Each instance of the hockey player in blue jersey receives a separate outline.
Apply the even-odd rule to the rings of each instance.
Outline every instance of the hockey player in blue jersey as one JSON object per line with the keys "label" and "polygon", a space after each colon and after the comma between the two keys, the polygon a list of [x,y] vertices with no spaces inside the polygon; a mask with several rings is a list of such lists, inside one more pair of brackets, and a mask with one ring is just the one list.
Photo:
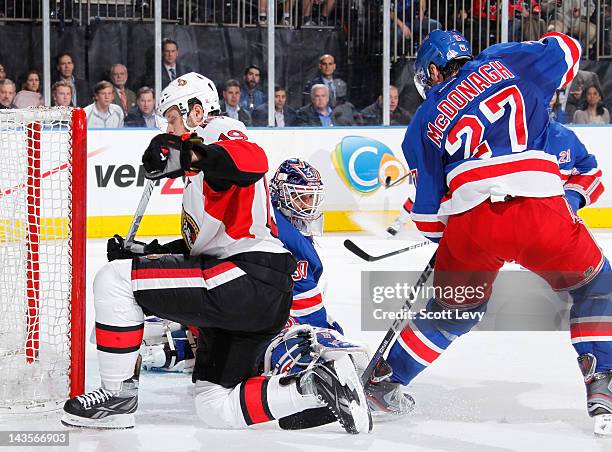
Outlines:
{"label": "hockey player in blue jersey", "polygon": [[484,312],[496,275],[504,262],[515,261],[545,279],[554,290],[569,290],[574,302],[571,311],[571,337],[586,384],[588,413],[595,418],[596,433],[612,434],[612,370],[612,304],[609,263],[574,211],[595,200],[603,189],[596,164],[577,140],[565,150],[551,149],[567,137],[567,130],[548,123],[548,103],[555,90],[569,84],[578,70],[581,46],[574,39],[559,33],[549,33],[537,42],[500,44],[490,47],[473,60],[468,41],[459,32],[436,30],[425,39],[417,54],[415,82],[426,99],[415,115],[402,145],[405,156],[416,181],[416,195],[411,216],[418,229],[429,238],[439,243],[435,267],[434,286],[444,288],[487,287],[460,303],[445,290],[427,303],[427,312],[445,313],[444,320],[432,320],[425,316],[410,320],[387,356],[394,373],[388,381],[406,385],[444,352],[454,339],[470,331],[476,322],[461,313]]}

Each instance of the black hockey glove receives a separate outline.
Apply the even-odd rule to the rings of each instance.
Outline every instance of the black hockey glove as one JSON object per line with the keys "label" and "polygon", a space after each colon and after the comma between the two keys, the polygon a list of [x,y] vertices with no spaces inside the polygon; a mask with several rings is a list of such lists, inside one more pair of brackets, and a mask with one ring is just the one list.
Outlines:
{"label": "black hockey glove", "polygon": [[109,262],[119,259],[130,259],[136,256],[154,254],[169,254],[171,251],[166,246],[159,244],[158,240],[156,239],[147,244],[139,241],[134,241],[134,243],[143,247],[143,253],[136,253],[129,250],[125,249],[125,240],[120,235],[116,234],[107,241],[107,258]]}
{"label": "black hockey glove", "polygon": [[152,139],[148,147],[143,154],[142,161],[145,171],[145,177],[154,180],[165,178],[174,178],[182,176],[191,165],[191,150],[186,148],[183,151],[183,142],[181,137],[167,133],[158,135]]}

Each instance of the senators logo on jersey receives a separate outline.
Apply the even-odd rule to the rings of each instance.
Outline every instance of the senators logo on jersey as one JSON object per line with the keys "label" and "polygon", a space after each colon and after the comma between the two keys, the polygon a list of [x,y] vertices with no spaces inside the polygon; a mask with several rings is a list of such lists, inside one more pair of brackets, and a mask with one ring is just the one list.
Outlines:
{"label": "senators logo on jersey", "polygon": [[181,216],[181,233],[184,241],[189,249],[191,250],[199,234],[200,230],[195,220],[183,209]]}

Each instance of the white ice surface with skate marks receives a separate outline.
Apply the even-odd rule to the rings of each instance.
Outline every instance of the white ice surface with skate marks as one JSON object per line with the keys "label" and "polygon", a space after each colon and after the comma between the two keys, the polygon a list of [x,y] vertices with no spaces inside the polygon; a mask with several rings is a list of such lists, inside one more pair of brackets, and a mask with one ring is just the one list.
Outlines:
{"label": "white ice surface with skate marks", "polygon": [[[473,332],[455,342],[443,356],[413,382],[410,389],[418,405],[412,415],[387,422],[376,422],[372,434],[353,436],[345,434],[338,424],[300,432],[281,431],[273,424],[237,431],[210,430],[202,428],[195,414],[190,375],[142,373],[138,409],[135,429],[119,431],[70,430],[70,448],[59,447],[52,450],[106,451],[255,451],[310,452],[343,450],[360,451],[497,451],[612,451],[612,439],[596,439],[592,433],[592,422],[586,414],[583,385],[567,332],[520,333],[512,332]],[[367,263],[349,254],[341,244],[347,236],[331,234],[318,240],[327,275],[327,302],[330,313],[342,323],[348,336],[363,340],[375,348],[384,332],[360,332],[360,270],[421,270],[436,248],[426,247],[374,263]],[[59,413],[39,415],[0,417],[0,430],[62,430]],[[105,240],[90,240],[88,244],[88,332],[93,324],[91,285],[95,272],[105,261]],[[405,246],[408,242],[396,239],[381,243],[380,238],[354,237],[370,251],[382,252]],[[99,387],[95,346],[87,344],[87,391]],[[600,245],[612,256],[612,232],[596,232]],[[51,450],[37,446],[36,450]]]}

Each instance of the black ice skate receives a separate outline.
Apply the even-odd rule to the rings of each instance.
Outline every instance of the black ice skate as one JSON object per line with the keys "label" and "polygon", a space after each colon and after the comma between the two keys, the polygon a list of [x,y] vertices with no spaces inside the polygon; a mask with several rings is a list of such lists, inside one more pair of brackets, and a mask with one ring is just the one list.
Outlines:
{"label": "black ice skate", "polygon": [[595,372],[597,359],[592,353],[579,356],[578,361],[584,377],[587,391],[587,409],[589,414],[594,420],[594,434],[601,435],[607,436],[612,435],[612,370],[608,370],[601,372]]}
{"label": "black ice skate", "polygon": [[386,414],[403,415],[411,412],[414,408],[415,403],[413,398],[402,391],[401,384],[391,381],[389,377],[392,375],[392,369],[385,360],[381,360],[377,365],[372,376],[369,381],[365,384],[364,389],[371,412],[375,415],[382,415]]}
{"label": "black ice skate", "polygon": [[298,383],[298,391],[303,394],[308,393],[316,395],[321,400],[326,403],[333,414],[347,432],[353,434],[368,432],[372,430],[372,420],[363,389],[351,358],[347,355],[335,360],[313,366],[302,374]]}
{"label": "black ice skate", "polygon": [[103,429],[122,429],[134,427],[135,423],[134,414],[138,405],[138,391],[137,380],[129,380],[123,381],[121,391],[110,391],[103,388],[69,399],[64,406],[64,413],[61,420],[62,424],[69,426]]}

